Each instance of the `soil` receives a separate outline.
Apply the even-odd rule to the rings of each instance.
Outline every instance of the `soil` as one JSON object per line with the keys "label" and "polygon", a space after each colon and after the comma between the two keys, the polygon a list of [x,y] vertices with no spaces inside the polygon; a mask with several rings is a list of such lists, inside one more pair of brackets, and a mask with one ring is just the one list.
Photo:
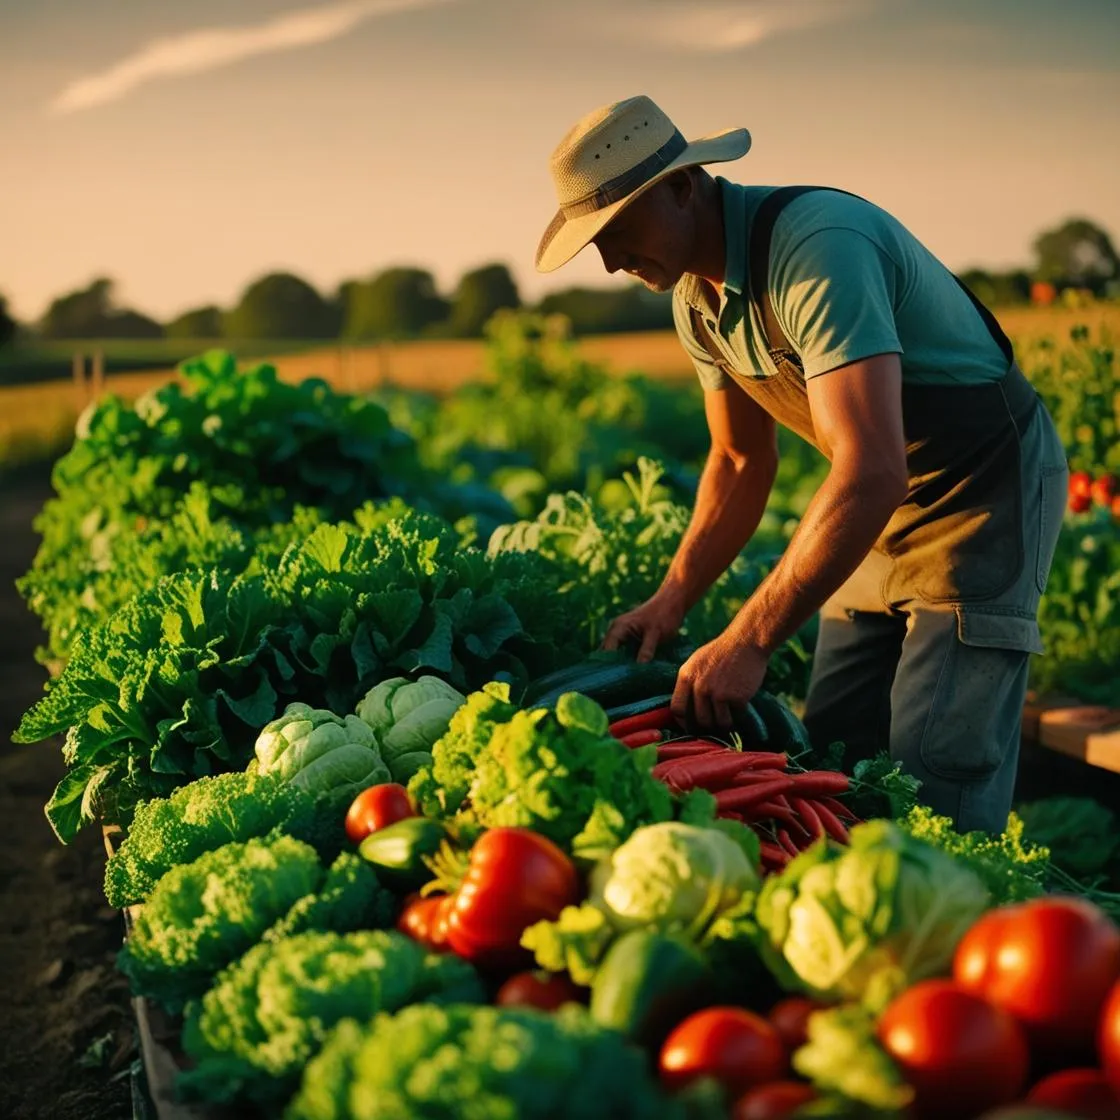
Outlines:
{"label": "soil", "polygon": [[14,588],[13,581],[27,569],[39,543],[31,521],[51,493],[48,468],[38,466],[0,480],[0,737],[0,932],[0,989],[4,996],[0,1025],[0,1116],[8,1120],[125,1120],[132,1116],[129,1070],[138,1053],[127,983],[114,966],[123,935],[122,915],[106,905],[101,886],[106,857],[100,832],[88,827],[71,845],[61,845],[50,828],[42,809],[64,771],[59,740],[24,745],[7,742],[23,714],[42,694],[47,671],[34,660],[34,651],[44,635]]}

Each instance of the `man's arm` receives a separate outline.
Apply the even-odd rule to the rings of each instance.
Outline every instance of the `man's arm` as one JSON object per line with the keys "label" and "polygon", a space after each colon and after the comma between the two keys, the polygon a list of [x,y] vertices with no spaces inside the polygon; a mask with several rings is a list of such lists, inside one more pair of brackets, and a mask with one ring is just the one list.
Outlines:
{"label": "man's arm", "polygon": [[729,628],[732,635],[769,654],[795,633],[854,572],[908,493],[908,479],[901,402],[901,366],[898,354],[890,353],[857,361],[809,379],[806,387],[816,432],[830,463],[829,473],[814,497],[778,564],[741,610]]}
{"label": "man's arm", "polygon": [[772,488],[778,464],[776,426],[773,418],[746,394],[733,385],[730,389],[704,392],[705,411],[712,444],[699,481],[694,510],[659,592],[680,605],[683,617],[733,561],[757,529]]}
{"label": "man's arm", "polygon": [[704,395],[711,447],[699,484],[692,517],[660,588],[648,601],[613,620],[602,643],[605,649],[615,649],[628,640],[639,641],[638,662],[652,658],[660,641],[676,633],[687,613],[732,561],[756,530],[766,504],[777,469],[776,427],[772,418],[735,385],[725,389],[709,389]]}

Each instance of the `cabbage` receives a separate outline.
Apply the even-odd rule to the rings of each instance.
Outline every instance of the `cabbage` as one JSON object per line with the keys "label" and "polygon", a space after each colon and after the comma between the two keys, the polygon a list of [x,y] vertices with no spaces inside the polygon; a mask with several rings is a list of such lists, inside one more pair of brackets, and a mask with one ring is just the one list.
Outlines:
{"label": "cabbage", "polygon": [[[413,682],[404,677],[392,678],[381,682],[369,691],[356,708],[357,715],[374,733],[384,759],[393,773],[394,781],[406,782],[422,766],[430,763],[432,745],[446,733],[452,716],[465,703],[466,697],[440,678],[425,674]],[[410,757],[425,754],[426,758]]]}
{"label": "cabbage", "polygon": [[853,1000],[878,1013],[895,995],[919,980],[947,973],[958,941],[990,904],[990,894],[981,879],[968,867],[932,845],[915,838],[893,821],[876,819],[851,828],[849,847],[820,840],[791,862],[781,873],[769,876],[758,897],[756,914],[763,956],[783,984],[828,1001]]}
{"label": "cabbage", "polygon": [[373,733],[367,724],[355,715],[339,716],[325,709],[313,709],[304,703],[290,703],[282,715],[263,728],[255,744],[255,754],[259,772],[275,774],[282,780],[313,793],[329,791],[340,798],[352,797],[365,788],[392,779],[383,760]]}
{"label": "cabbage", "polygon": [[591,871],[589,899],[580,906],[566,906],[556,921],[537,922],[525,931],[520,943],[534,953],[539,967],[552,971],[568,971],[578,983],[589,984],[610,944],[623,933],[636,927],[679,934],[700,944],[706,943],[717,920],[751,904],[759,885],[759,875],[747,847],[758,842],[744,827],[702,827],[674,820],[641,827]]}

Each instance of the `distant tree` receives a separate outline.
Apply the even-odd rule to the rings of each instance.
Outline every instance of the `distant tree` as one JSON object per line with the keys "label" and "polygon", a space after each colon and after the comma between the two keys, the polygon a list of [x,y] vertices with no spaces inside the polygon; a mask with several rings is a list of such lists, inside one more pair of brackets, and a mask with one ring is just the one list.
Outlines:
{"label": "distant tree", "polygon": [[403,338],[419,334],[427,327],[447,318],[450,304],[438,294],[433,276],[427,270],[411,267],[395,267],[386,270],[364,283],[357,283],[349,292],[343,334],[349,340]]}
{"label": "distant tree", "polygon": [[134,310],[115,307],[113,299],[113,280],[100,276],[86,288],[68,294],[52,301],[41,323],[40,333],[47,339],[142,338],[157,338],[163,336],[163,328],[157,321]]}
{"label": "distant tree", "polygon": [[266,275],[249,285],[237,306],[223,316],[223,336],[232,340],[313,339],[329,338],[334,334],[332,313],[327,301],[312,285],[290,273],[279,272]]}
{"label": "distant tree", "polygon": [[1003,272],[991,272],[973,267],[958,274],[960,279],[982,303],[989,307],[1010,306],[1030,302],[1032,281],[1030,275],[1026,270],[1020,269]]}
{"label": "distant tree", "polygon": [[6,298],[0,294],[0,346],[7,345],[15,339],[18,328],[18,324],[8,311]]}
{"label": "distant tree", "polygon": [[166,335],[171,338],[200,339],[218,339],[222,337],[223,327],[223,312],[217,305],[208,305],[185,312],[166,324],[165,331]]}
{"label": "distant tree", "polygon": [[1093,222],[1084,218],[1073,218],[1054,229],[1042,233],[1035,241],[1033,246],[1037,260],[1035,274],[1037,279],[1052,283],[1060,289],[1069,287],[1086,289],[1098,296],[1102,295],[1113,281],[1120,277],[1120,260],[1108,234]]}
{"label": "distant tree", "polygon": [[484,325],[496,310],[506,308],[517,309],[522,305],[516,283],[507,266],[500,263],[494,263],[469,271],[462,276],[452,299],[449,324],[452,333],[466,337],[481,337]]}
{"label": "distant tree", "polygon": [[671,293],[653,293],[641,285],[635,284],[623,289],[604,289],[570,288],[551,293],[540,301],[536,309],[543,314],[562,314],[570,318],[573,336],[631,331],[671,329],[673,325]]}

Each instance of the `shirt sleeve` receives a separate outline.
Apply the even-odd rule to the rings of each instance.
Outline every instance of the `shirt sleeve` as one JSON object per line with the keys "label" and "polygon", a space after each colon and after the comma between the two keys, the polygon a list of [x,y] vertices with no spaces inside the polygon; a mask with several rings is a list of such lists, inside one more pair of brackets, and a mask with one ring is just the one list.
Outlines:
{"label": "shirt sleeve", "polygon": [[802,361],[806,380],[854,361],[889,352],[902,353],[893,311],[897,275],[894,263],[871,239],[854,229],[826,227],[804,238],[779,260],[773,262],[772,289],[775,293],[775,313]]}
{"label": "shirt sleeve", "polygon": [[731,383],[731,379],[716,365],[703,345],[694,337],[687,304],[679,292],[675,291],[672,302],[674,322],[678,336],[684,349],[691,359],[702,387],[706,390],[723,390]]}

